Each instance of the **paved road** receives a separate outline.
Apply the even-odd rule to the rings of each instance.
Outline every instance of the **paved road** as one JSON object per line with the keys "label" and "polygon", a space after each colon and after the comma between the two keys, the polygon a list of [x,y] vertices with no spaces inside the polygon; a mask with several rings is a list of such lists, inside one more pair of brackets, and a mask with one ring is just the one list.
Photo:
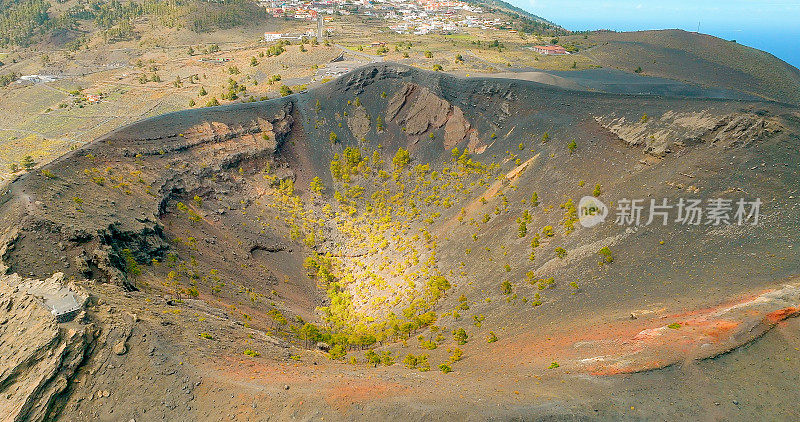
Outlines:
{"label": "paved road", "polygon": [[385,61],[383,56],[375,55],[368,54],[360,51],[355,51],[338,44],[334,44],[334,46],[340,49],[346,54],[350,54],[370,61],[372,63],[381,62]]}

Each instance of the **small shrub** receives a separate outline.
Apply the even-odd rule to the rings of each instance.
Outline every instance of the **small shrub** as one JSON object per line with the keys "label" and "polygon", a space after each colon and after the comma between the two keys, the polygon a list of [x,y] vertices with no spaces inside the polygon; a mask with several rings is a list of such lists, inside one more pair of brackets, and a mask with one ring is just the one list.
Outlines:
{"label": "small shrub", "polygon": [[123,258],[125,262],[125,271],[126,273],[135,277],[141,275],[141,270],[138,266],[138,264],[134,257],[132,251],[127,248],[122,250]]}
{"label": "small shrub", "polygon": [[343,346],[339,344],[337,344],[330,348],[328,355],[329,358],[333,360],[337,360],[343,358],[346,354],[347,353]]}
{"label": "small shrub", "polygon": [[367,361],[368,362],[372,364],[376,367],[377,365],[381,363],[381,357],[376,353],[372,350],[368,350],[364,355]]}
{"label": "small shrub", "polygon": [[464,329],[463,328],[459,328],[453,331],[454,340],[458,343],[456,344],[462,345],[466,344],[468,340],[468,335]]}
{"label": "small shrub", "polygon": [[420,343],[420,347],[421,347],[428,350],[432,350],[437,349],[438,345],[435,341],[427,340],[422,340]]}
{"label": "small shrub", "polygon": [[571,156],[577,149],[577,144],[575,140],[573,138],[567,146]]}
{"label": "small shrub", "polygon": [[32,168],[36,165],[36,163],[32,157],[33,156],[27,155],[25,156],[24,156],[21,162],[21,164],[26,170],[30,170]]}
{"label": "small shrub", "polygon": [[511,283],[507,280],[506,280],[501,283],[501,288],[502,294],[506,295],[507,296],[512,294],[512,287]]}
{"label": "small shrub", "polygon": [[452,351],[450,358],[449,357],[450,362],[456,362],[461,360],[463,356],[463,352],[460,348],[456,347]]}
{"label": "small shrub", "polygon": [[534,207],[538,207],[539,203],[539,197],[537,192],[533,192],[531,196],[530,203],[531,206]]}
{"label": "small shrub", "polygon": [[403,148],[399,148],[396,153],[392,160],[394,165],[397,170],[402,170],[406,168],[411,160],[409,151]]}
{"label": "small shrub", "polygon": [[599,262],[599,266],[612,263],[614,260],[613,253],[607,246],[602,248],[598,251],[598,254],[602,256],[603,260]]}
{"label": "small shrub", "polygon": [[415,369],[417,366],[417,357],[412,354],[408,354],[402,361],[403,365],[410,369]]}

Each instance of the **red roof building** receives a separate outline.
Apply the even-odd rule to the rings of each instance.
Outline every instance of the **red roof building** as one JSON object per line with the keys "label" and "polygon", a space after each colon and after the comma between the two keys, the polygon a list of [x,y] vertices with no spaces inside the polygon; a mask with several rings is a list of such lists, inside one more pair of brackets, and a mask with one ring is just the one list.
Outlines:
{"label": "red roof building", "polygon": [[537,52],[544,55],[564,55],[569,54],[564,47],[556,45],[550,45],[548,46],[533,46],[532,49]]}

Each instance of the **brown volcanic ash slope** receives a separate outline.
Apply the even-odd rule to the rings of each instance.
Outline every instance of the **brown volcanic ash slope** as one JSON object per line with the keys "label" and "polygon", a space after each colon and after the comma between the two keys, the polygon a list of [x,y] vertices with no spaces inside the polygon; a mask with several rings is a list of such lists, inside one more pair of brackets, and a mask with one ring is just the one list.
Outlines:
{"label": "brown volcanic ash slope", "polygon": [[[798,110],[775,104],[621,96],[568,91],[524,81],[463,79],[387,64],[365,67],[313,91],[276,100],[180,112],[149,119],[118,130],[12,183],[0,199],[0,256],[9,276],[3,280],[4,321],[38,321],[46,330],[36,336],[6,337],[16,325],[3,324],[0,390],[8,416],[40,420],[47,415],[81,419],[258,417],[271,414],[281,417],[472,417],[588,414],[593,406],[613,418],[624,410],[616,400],[602,406],[597,386],[607,382],[620,389],[619,375],[717,355],[751,340],[797,312],[800,301],[797,279],[800,248]],[[762,199],[759,225],[652,225],[635,228],[607,223],[588,229],[575,222],[574,206],[597,186],[607,205],[628,199]],[[74,282],[70,290],[88,298],[78,318],[62,324],[32,307],[48,305],[41,282],[58,271]],[[393,358],[393,366],[365,364],[364,347]],[[300,328],[309,320],[332,336],[315,351],[316,335]],[[639,409],[639,418],[670,415],[657,403]],[[579,384],[573,392],[558,385],[565,377]],[[20,373],[49,373],[36,384]],[[394,156],[400,147],[410,152],[410,164]],[[34,364],[35,355],[68,356]],[[28,363],[11,363],[23,349]],[[447,363],[453,373],[440,373],[435,366]],[[463,351],[463,360],[450,358],[456,348]],[[580,410],[572,406],[582,390]],[[463,328],[468,340],[452,335]]]}
{"label": "brown volcanic ash slope", "polygon": [[[617,32],[599,31],[591,35],[594,46],[581,53],[605,67],[631,72],[640,67],[645,75],[664,77],[711,87],[718,87],[741,91],[772,100],[800,105],[800,70],[766,52],[712,36],[679,30],[657,30],[659,31]],[[580,43],[582,36],[567,37],[567,39]]]}

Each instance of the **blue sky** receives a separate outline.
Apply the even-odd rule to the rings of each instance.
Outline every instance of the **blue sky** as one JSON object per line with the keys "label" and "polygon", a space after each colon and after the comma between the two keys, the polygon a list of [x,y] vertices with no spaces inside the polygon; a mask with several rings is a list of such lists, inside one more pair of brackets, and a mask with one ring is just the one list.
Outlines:
{"label": "blue sky", "polygon": [[667,0],[661,1],[621,0],[508,0],[515,5],[572,30],[602,29],[623,30],[635,30],[675,28],[696,31],[699,21],[701,32],[718,36],[768,51],[796,66],[800,66],[800,0],[730,0],[726,1],[712,0]]}

